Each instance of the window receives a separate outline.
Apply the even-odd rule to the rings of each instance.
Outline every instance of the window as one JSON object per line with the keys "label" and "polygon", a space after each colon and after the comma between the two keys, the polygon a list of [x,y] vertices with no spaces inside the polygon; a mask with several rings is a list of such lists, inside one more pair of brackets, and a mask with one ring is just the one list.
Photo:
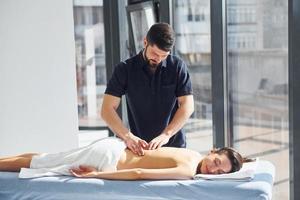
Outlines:
{"label": "window", "polygon": [[79,127],[87,128],[96,127],[103,127],[104,123],[100,116],[100,109],[102,102],[103,95],[106,85],[107,80],[106,78],[105,55],[104,27],[103,18],[103,4],[102,0],[87,1],[83,0],[74,0],[74,22],[75,36],[76,58],[76,68],[77,90],[78,105]]}
{"label": "window", "polygon": [[[283,0],[267,1],[242,1],[228,0],[227,3],[228,16],[229,20],[227,24],[228,46],[227,44],[228,58],[228,78],[229,94],[232,98],[230,105],[232,116],[230,116],[232,123],[232,140],[233,146],[239,150],[244,156],[257,157],[271,161],[276,167],[276,175],[272,199],[278,200],[285,199],[289,199],[289,151],[288,100],[288,56],[287,52],[288,40],[288,1]],[[234,18],[239,19],[238,23],[231,23],[236,20]],[[232,12],[236,10],[239,12]]]}
{"label": "window", "polygon": [[155,18],[154,9],[152,2],[144,2],[142,3],[130,5],[127,6],[127,14],[128,16],[131,33],[133,40],[131,45],[133,49],[133,53],[136,54],[143,49],[143,40],[147,32],[150,28],[155,22]]}
{"label": "window", "polygon": [[209,16],[210,10],[210,0],[188,0],[190,1],[174,0],[174,28],[176,35],[175,53],[183,59],[188,66],[192,81],[195,105],[195,112],[184,127],[187,137],[187,147],[203,153],[206,152],[212,148],[212,110],[211,87],[211,50],[210,43],[211,45],[210,20]]}

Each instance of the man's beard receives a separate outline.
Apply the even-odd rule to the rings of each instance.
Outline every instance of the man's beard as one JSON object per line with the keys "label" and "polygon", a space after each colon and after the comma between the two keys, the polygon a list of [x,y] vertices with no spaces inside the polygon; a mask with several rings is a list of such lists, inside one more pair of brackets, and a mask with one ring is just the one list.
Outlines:
{"label": "man's beard", "polygon": [[151,63],[151,59],[150,61],[146,56],[146,61],[149,67],[152,68],[157,68],[159,64],[155,63]]}
{"label": "man's beard", "polygon": [[150,59],[149,60],[146,54],[147,52],[148,45],[145,47],[144,58],[148,66],[153,69],[156,69],[159,64],[160,63],[151,63],[151,61],[154,62],[156,62]]}

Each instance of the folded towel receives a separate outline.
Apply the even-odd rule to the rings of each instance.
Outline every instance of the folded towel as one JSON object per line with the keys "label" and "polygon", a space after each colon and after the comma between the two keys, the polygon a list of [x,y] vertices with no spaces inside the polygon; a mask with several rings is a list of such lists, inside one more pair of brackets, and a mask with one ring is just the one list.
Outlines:
{"label": "folded towel", "polygon": [[254,178],[255,170],[256,172],[257,164],[259,159],[257,158],[256,157],[255,161],[246,163],[244,163],[242,168],[239,171],[231,173],[221,174],[196,174],[194,177],[194,179],[198,179],[217,180],[228,180],[241,181],[245,181],[250,180]]}

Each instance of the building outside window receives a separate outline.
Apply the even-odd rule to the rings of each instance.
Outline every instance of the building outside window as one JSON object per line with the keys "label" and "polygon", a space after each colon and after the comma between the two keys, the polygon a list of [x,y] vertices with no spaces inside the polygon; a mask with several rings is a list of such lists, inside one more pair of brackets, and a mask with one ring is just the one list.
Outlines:
{"label": "building outside window", "polygon": [[174,29],[176,34],[175,53],[185,61],[188,66],[192,81],[195,105],[195,112],[184,127],[187,137],[187,147],[196,150],[200,152],[205,153],[212,148],[212,110],[211,87],[211,44],[210,21],[210,0],[204,0],[200,1],[198,0],[175,0],[173,5],[174,11]]}
{"label": "building outside window", "polygon": [[233,127],[231,135],[233,146],[246,156],[253,157],[259,157],[271,161],[276,166],[276,175],[273,190],[273,200],[289,199],[289,146],[288,89],[288,1],[282,0],[247,0],[243,1],[227,0],[227,48],[228,73],[229,87],[228,96],[230,96],[231,119]]}
{"label": "building outside window", "polygon": [[103,16],[103,0],[74,0],[73,8],[74,16],[75,41],[76,53],[76,71],[77,87],[79,127],[88,128],[105,127],[104,123],[100,116],[100,112],[103,96],[106,86],[107,80],[106,76],[105,55],[104,25]]}

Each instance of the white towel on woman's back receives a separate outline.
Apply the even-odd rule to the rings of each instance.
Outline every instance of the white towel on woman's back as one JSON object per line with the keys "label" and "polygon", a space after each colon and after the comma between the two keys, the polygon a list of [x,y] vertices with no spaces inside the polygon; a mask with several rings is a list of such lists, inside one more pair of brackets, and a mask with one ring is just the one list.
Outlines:
{"label": "white towel on woman's back", "polygon": [[73,167],[77,167],[80,165],[84,165],[91,166],[96,168],[100,171],[111,171],[116,170],[117,163],[119,160],[126,147],[123,141],[118,138],[111,137],[98,140],[87,146],[71,150],[70,151],[52,154],[41,154],[33,157],[29,168],[22,168],[19,175],[19,178],[32,178],[44,176],[67,175],[71,175],[69,169]]}

